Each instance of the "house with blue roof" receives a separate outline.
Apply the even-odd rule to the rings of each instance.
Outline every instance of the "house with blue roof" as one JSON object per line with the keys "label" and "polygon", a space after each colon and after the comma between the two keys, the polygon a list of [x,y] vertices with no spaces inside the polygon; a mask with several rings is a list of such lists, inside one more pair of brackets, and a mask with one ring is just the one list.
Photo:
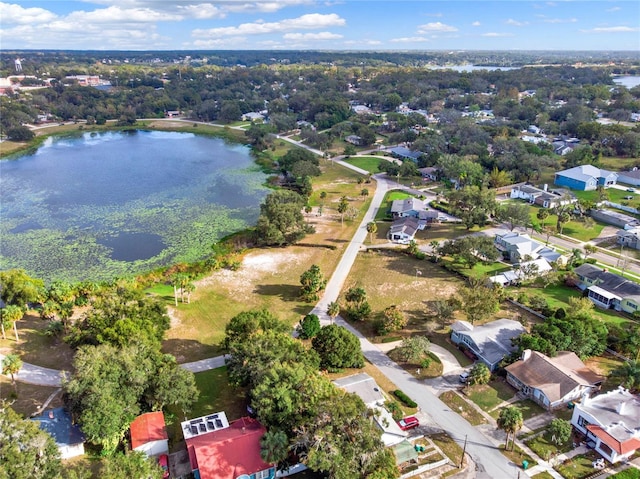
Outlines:
{"label": "house with blue roof", "polygon": [[31,420],[38,421],[40,429],[46,432],[52,436],[59,450],[62,459],[66,459],[78,456],[84,454],[84,447],[85,437],[78,425],[73,423],[71,415],[62,407],[57,408],[44,411],[40,415],[32,417]]}
{"label": "house with blue roof", "polygon": [[607,187],[617,184],[618,174],[614,172],[598,168],[592,165],[582,165],[555,173],[555,177],[554,184],[581,191],[588,191],[597,189],[598,186]]}
{"label": "house with blue roof", "polygon": [[417,163],[418,159],[424,154],[419,151],[413,151],[405,147],[395,147],[388,150],[393,157],[403,160],[410,160]]}

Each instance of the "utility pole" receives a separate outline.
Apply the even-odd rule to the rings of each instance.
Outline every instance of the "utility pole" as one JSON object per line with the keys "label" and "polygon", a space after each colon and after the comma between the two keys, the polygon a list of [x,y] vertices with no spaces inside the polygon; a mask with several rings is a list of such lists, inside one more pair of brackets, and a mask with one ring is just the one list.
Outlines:
{"label": "utility pole", "polygon": [[467,440],[467,436],[465,433],[465,439],[464,444],[463,451],[460,463],[460,468],[464,467],[463,466],[464,457],[466,452]]}

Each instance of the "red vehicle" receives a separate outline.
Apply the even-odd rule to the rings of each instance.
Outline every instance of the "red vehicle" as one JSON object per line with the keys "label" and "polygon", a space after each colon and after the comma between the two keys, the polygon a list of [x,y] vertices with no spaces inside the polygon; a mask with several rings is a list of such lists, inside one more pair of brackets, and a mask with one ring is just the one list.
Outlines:
{"label": "red vehicle", "polygon": [[158,463],[162,469],[163,471],[163,479],[165,479],[169,478],[169,476],[168,455],[164,454],[161,454],[158,459]]}
{"label": "red vehicle", "polygon": [[419,422],[417,418],[413,416],[409,416],[404,418],[399,421],[397,421],[398,426],[404,431],[409,430],[415,428],[419,426]]}

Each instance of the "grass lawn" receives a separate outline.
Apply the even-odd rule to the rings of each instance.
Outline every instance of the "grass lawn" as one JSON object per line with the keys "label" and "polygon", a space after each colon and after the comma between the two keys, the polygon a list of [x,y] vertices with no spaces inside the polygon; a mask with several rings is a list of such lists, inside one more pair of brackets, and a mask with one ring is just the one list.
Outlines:
{"label": "grass lawn", "polygon": [[638,162],[638,158],[609,157],[608,157],[601,157],[600,160],[601,168],[616,171],[627,169],[633,167]]}
{"label": "grass lawn", "polygon": [[[59,388],[39,386],[20,382],[16,382],[16,389],[11,383],[10,379],[0,374],[0,399],[7,400],[14,410],[25,417],[29,417],[35,413],[44,403],[51,394]],[[63,405],[60,393],[50,402],[48,407],[51,408],[59,407]]]}
{"label": "grass lawn", "polygon": [[435,445],[439,447],[442,452],[450,459],[453,464],[459,465],[462,457],[463,451],[462,447],[457,443],[449,436],[445,433],[441,433],[437,434],[428,436]]}
{"label": "grass lawn", "polygon": [[590,369],[606,378],[602,386],[602,391],[604,392],[612,390],[617,388],[620,381],[610,377],[610,373],[624,364],[624,361],[616,357],[605,352],[602,356],[594,357],[588,359],[584,361],[586,366]]}
{"label": "grass lawn", "polygon": [[[583,222],[575,220],[571,220],[564,225],[562,234],[580,241],[588,241],[598,237],[606,224],[595,221],[592,227],[587,228]],[[540,220],[537,219],[537,213],[540,207],[536,206],[531,206],[530,215],[531,223],[536,224],[542,224]],[[544,226],[551,226],[555,227],[557,220],[557,215],[551,214],[544,220]]]}
{"label": "grass lawn", "polygon": [[370,172],[372,174],[379,173],[380,171],[379,166],[381,162],[386,162],[386,160],[373,156],[358,156],[356,157],[352,156],[344,159],[345,162]]}
{"label": "grass lawn", "polygon": [[[511,406],[515,407],[521,411],[524,422],[531,418],[538,415],[546,412],[544,409],[529,399],[518,401],[510,405]],[[496,419],[500,416],[501,407],[490,412],[490,415]]]}
{"label": "grass lawn", "polygon": [[579,455],[567,460],[562,464],[554,468],[566,479],[580,479],[585,478],[593,474],[595,470],[594,470],[592,462],[600,457],[596,452],[590,452],[583,455]]}
{"label": "grass lawn", "polygon": [[[527,454],[520,448],[516,444],[513,448],[513,450],[509,450],[505,450],[504,445],[500,446],[500,450],[504,456],[508,458],[515,464],[522,467],[523,461],[527,461],[527,468],[531,468],[538,464],[532,457]],[[511,442],[509,442],[509,447],[511,448]]]}
{"label": "grass lawn", "polygon": [[476,426],[487,423],[487,420],[474,408],[458,394],[454,391],[446,391],[440,395],[439,398],[441,400],[454,411],[458,413],[472,425]]}
{"label": "grass lawn", "polygon": [[545,460],[548,460],[556,454],[564,453],[568,452],[572,449],[570,440],[563,445],[557,446],[552,440],[549,434],[545,433],[538,436],[526,443],[528,447],[532,450],[541,458]]}
{"label": "grass lawn", "polygon": [[[582,293],[577,289],[561,284],[553,284],[544,288],[540,288],[532,286],[521,286],[513,289],[517,296],[520,292],[524,292],[530,296],[539,296],[546,299],[550,307],[554,311],[561,307],[565,309],[565,311],[569,311],[569,298],[574,297],[578,298],[582,297]],[[599,308],[594,308],[592,311],[595,317],[607,323],[611,323],[619,325],[623,325],[629,322],[630,320],[613,310],[606,310]]]}
{"label": "grass lawn", "polygon": [[434,354],[430,352],[428,355],[430,362],[429,367],[423,367],[420,363],[420,361],[414,362],[404,362],[400,357],[398,349],[394,349],[388,354],[391,359],[395,361],[398,365],[418,379],[427,379],[441,376],[443,371],[443,366],[439,358]]}
{"label": "grass lawn", "polygon": [[532,479],[554,479],[554,475],[553,477],[549,472],[545,471],[544,471],[532,476]]}
{"label": "grass lawn", "polygon": [[401,199],[410,198],[414,196],[404,191],[398,190],[391,190],[386,193],[384,198],[376,214],[375,219],[377,221],[383,220],[390,217],[389,211],[394,200]]}
{"label": "grass lawn", "polygon": [[465,395],[483,410],[487,412],[491,411],[501,403],[513,397],[516,391],[503,380],[493,380],[485,385],[478,385],[468,386],[465,390]]}
{"label": "grass lawn", "polygon": [[23,361],[45,367],[55,369],[71,370],[74,351],[60,339],[47,336],[44,332],[49,322],[41,319],[38,314],[32,311],[17,323],[19,341],[17,344],[12,329],[6,332],[6,340],[0,339],[0,350],[11,350],[20,356]]}
{"label": "grass lawn", "polygon": [[640,470],[633,467],[630,467],[630,468],[617,473],[611,476],[608,476],[612,479],[640,479]]}

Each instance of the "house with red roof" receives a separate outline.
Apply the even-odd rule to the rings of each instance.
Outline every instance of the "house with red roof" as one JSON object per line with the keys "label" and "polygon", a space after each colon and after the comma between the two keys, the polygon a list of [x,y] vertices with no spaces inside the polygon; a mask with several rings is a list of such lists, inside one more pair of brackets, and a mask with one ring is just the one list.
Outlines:
{"label": "house with red roof", "polygon": [[275,478],[276,470],[275,466],[264,462],[260,454],[261,450],[260,441],[266,431],[265,427],[256,420],[249,417],[245,417],[229,423],[222,412],[183,422],[182,428],[186,443],[192,470],[196,479],[270,479]]}
{"label": "house with red roof", "polygon": [[139,451],[144,453],[148,456],[157,456],[163,454],[168,454],[168,438],[164,416],[161,411],[142,414],[131,423],[130,428],[131,448],[135,451]]}
{"label": "house with red roof", "polygon": [[571,421],[574,428],[586,436],[588,446],[592,447],[608,461],[614,463],[627,459],[640,449],[640,398],[622,387],[615,390],[589,398],[586,394],[580,404],[575,405]]}

